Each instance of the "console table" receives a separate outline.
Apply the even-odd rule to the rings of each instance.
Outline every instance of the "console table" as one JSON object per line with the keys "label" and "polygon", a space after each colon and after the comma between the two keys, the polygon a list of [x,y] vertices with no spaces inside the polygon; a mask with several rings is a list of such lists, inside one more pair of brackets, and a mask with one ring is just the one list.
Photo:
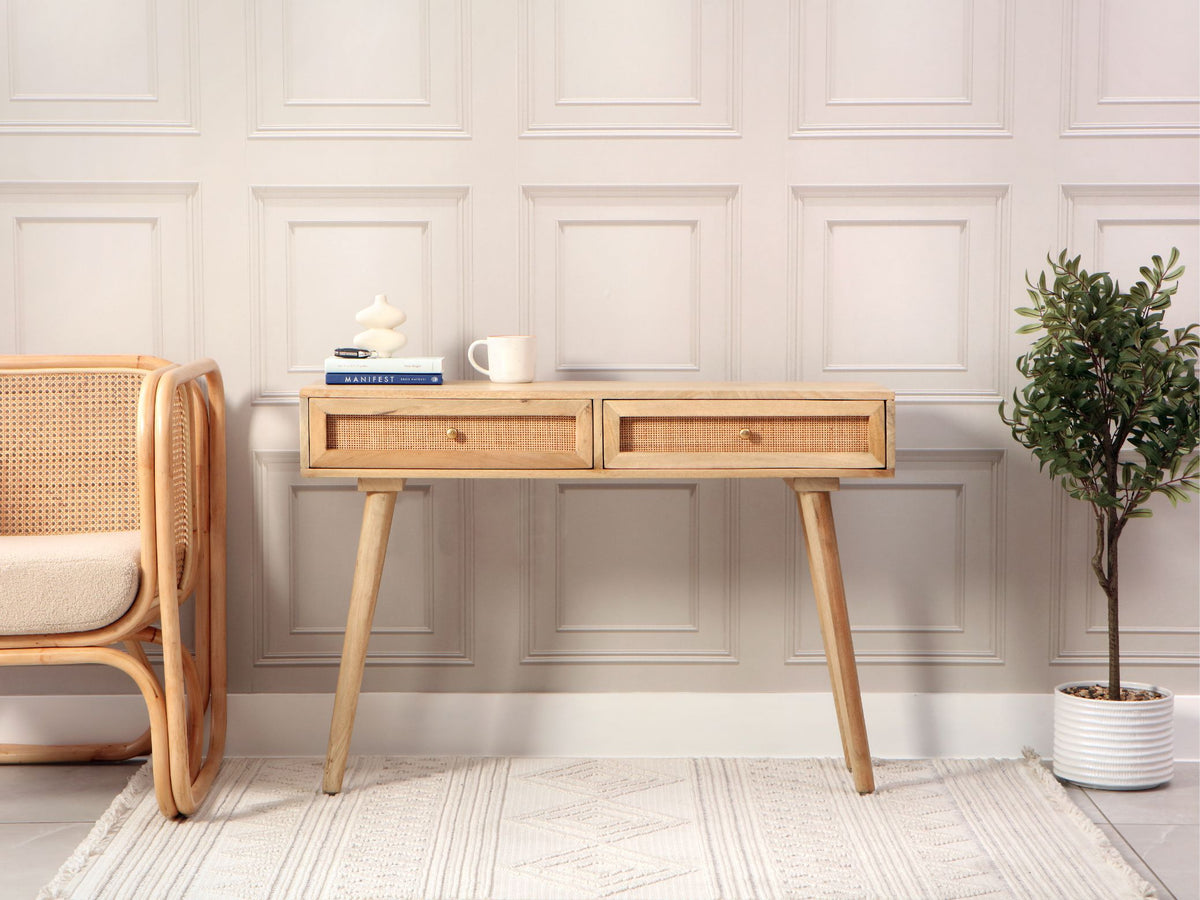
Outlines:
{"label": "console table", "polygon": [[894,393],[876,384],[564,382],[517,384],[461,382],[435,386],[308,386],[300,392],[301,466],[305,477],[355,477],[365,501],[322,789],[332,795],[341,789],[396,496],[409,478],[533,478],[544,479],[783,478],[797,494],[845,760],[859,793],[871,793],[874,784],[830,499],[842,478],[891,477],[894,473]]}

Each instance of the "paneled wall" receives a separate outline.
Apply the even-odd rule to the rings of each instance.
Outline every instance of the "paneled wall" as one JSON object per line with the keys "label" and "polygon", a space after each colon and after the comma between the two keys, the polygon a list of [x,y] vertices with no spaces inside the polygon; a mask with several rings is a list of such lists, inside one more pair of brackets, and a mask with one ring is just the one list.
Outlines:
{"label": "paneled wall", "polygon": [[[1088,569],[1088,515],[1045,479],[997,418],[996,403],[1013,389],[1024,276],[1064,245],[1127,281],[1150,255],[1178,245],[1189,268],[1173,316],[1178,323],[1200,319],[1198,4],[1193,0],[472,0],[0,0],[0,353],[145,352],[180,360],[211,354],[224,367],[229,395],[231,684],[236,692],[332,691],[362,503],[351,482],[299,478],[296,395],[331,349],[357,332],[353,314],[381,292],[407,313],[408,352],[445,355],[451,377],[474,377],[463,357],[469,340],[492,333],[536,333],[539,379],[872,380],[898,390],[897,479],[847,486],[834,500],[865,690],[1031,692],[1102,671],[1103,601]],[[803,691],[828,689],[794,500],[781,482],[500,483],[415,482],[398,503],[364,688],[374,691]],[[1156,517],[1130,527],[1122,560],[1128,675],[1198,693],[1197,507],[1156,506]],[[124,688],[118,675],[5,669],[0,693],[76,693]]]}

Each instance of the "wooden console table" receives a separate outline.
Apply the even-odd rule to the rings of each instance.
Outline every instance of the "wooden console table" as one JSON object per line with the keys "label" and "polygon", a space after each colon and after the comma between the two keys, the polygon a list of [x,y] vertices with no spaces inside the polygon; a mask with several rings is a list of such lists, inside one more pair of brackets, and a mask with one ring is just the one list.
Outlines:
{"label": "wooden console table", "polygon": [[396,496],[409,478],[533,478],[544,479],[783,478],[797,494],[845,759],[859,793],[871,793],[874,784],[830,499],[842,478],[891,477],[894,473],[894,393],[876,385],[819,383],[711,383],[551,382],[511,385],[461,381],[440,386],[310,386],[300,391],[301,474],[316,477],[355,477],[366,496],[322,788],[331,795],[341,789]]}

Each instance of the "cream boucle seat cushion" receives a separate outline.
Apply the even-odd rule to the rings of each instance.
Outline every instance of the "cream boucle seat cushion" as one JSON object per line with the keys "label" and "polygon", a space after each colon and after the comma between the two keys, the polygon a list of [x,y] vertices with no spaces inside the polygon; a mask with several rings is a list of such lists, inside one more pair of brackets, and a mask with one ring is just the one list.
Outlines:
{"label": "cream boucle seat cushion", "polygon": [[0,536],[0,634],[13,635],[64,633],[91,630],[112,623],[128,610],[136,596],[139,584],[140,532],[124,532],[23,536]]}

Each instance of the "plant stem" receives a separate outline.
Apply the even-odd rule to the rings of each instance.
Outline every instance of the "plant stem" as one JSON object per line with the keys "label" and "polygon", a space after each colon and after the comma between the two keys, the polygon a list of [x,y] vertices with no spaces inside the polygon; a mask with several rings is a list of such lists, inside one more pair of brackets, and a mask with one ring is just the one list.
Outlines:
{"label": "plant stem", "polygon": [[1108,680],[1108,696],[1110,700],[1118,700],[1122,699],[1120,665],[1118,599],[1118,544],[1120,529],[1115,521],[1116,515],[1110,510],[1108,518],[1107,541],[1107,576],[1104,586],[1107,599],[1108,620],[1107,624],[1109,665]]}
{"label": "plant stem", "polygon": [[1098,582],[1105,593],[1107,605],[1108,661],[1108,699],[1120,701],[1119,605],[1118,576],[1118,541],[1126,520],[1113,509],[1103,509],[1093,506],[1096,526],[1095,539],[1095,550],[1091,562]]}

